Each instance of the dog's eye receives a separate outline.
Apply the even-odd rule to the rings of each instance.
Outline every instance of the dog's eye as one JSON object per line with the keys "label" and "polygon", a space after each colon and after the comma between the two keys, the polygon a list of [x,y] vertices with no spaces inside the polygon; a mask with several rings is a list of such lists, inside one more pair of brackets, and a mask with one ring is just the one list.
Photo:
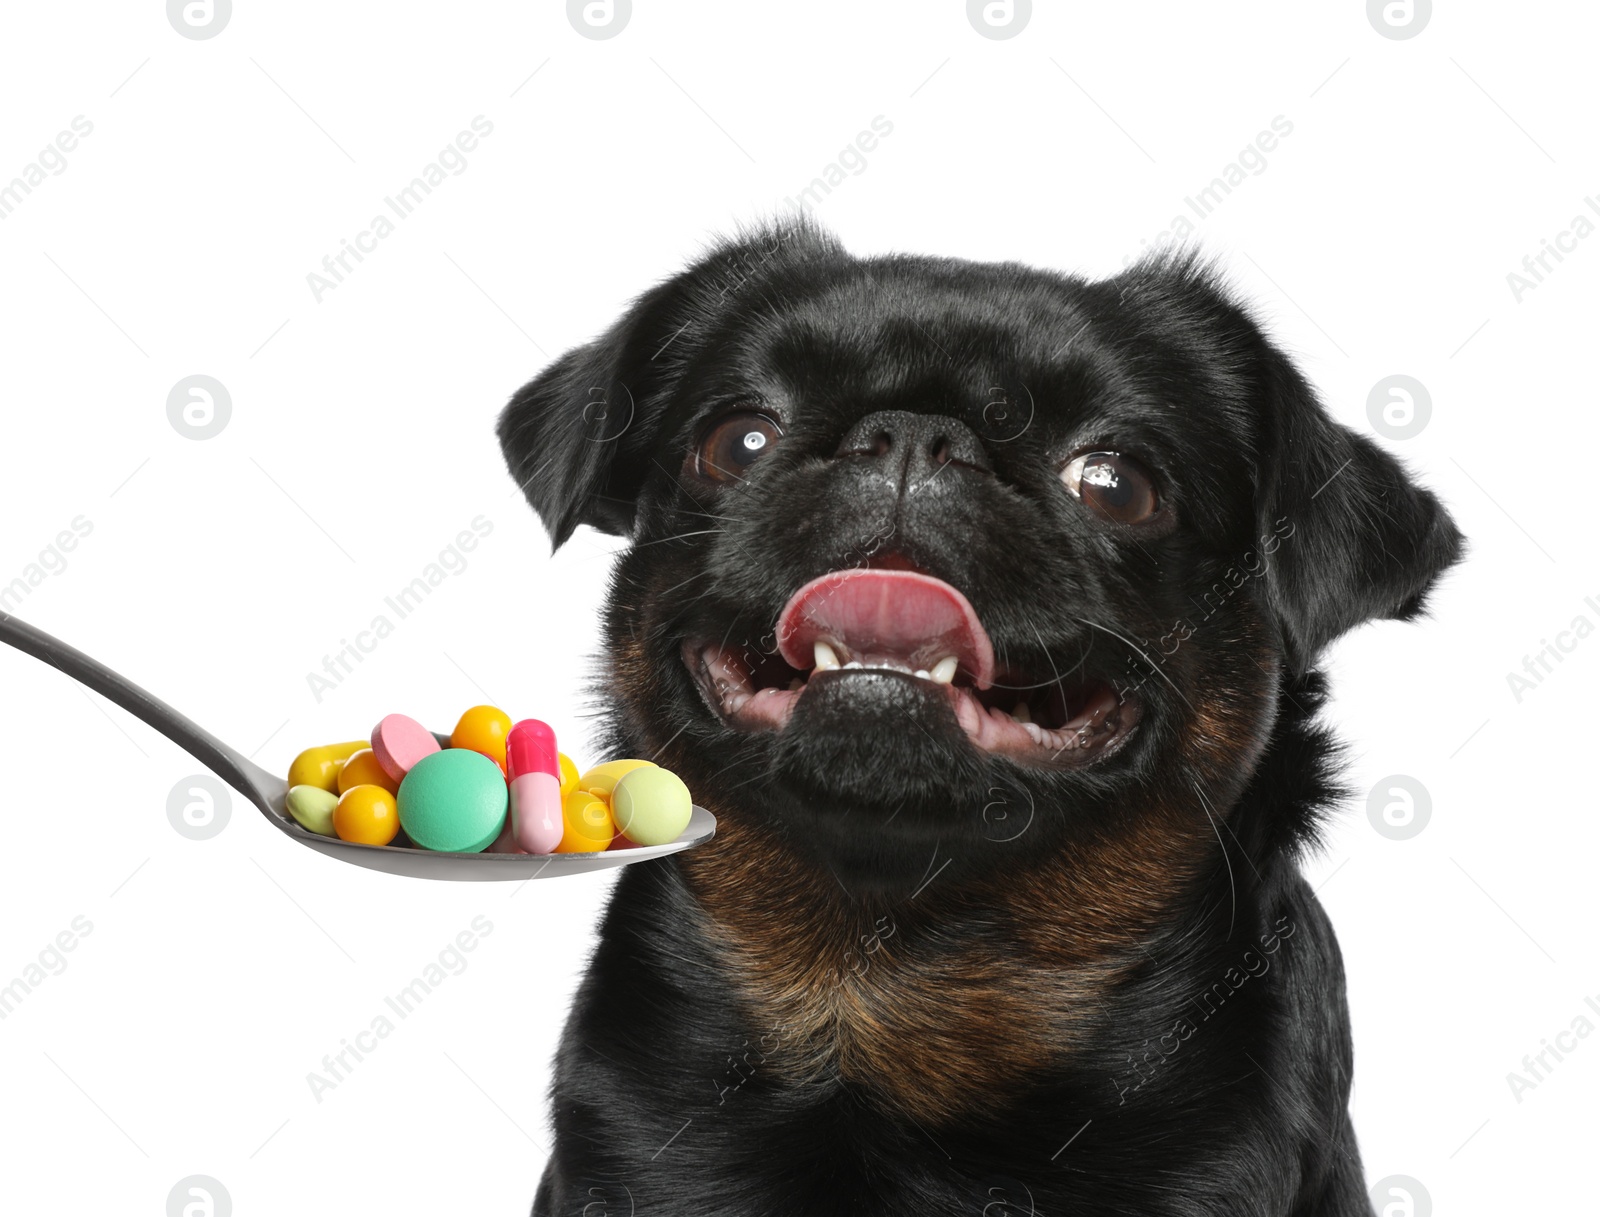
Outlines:
{"label": "dog's eye", "polygon": [[769,452],[781,435],[779,427],[769,416],[753,411],[741,411],[723,416],[703,433],[691,457],[691,468],[695,476],[714,483],[730,483],[743,478],[751,465]]}
{"label": "dog's eye", "polygon": [[1139,464],[1128,457],[1113,452],[1091,452],[1077,456],[1066,465],[1060,476],[1069,493],[1107,520],[1125,525],[1140,524],[1150,519],[1160,510],[1161,504],[1152,480]]}

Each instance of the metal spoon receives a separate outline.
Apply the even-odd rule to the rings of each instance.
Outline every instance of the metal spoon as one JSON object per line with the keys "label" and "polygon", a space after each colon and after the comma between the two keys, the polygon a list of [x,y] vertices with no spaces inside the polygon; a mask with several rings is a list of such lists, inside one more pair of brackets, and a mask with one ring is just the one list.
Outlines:
{"label": "metal spoon", "polygon": [[[437,880],[523,880],[589,872],[661,857],[704,842],[714,836],[716,820],[708,810],[695,806],[685,832],[669,844],[594,852],[541,855],[489,853],[446,853],[403,847],[355,844],[311,833],[285,812],[286,784],[143,689],[92,658],[15,617],[0,610],[0,640],[69,675],[134,714],[202,762],[263,812],[269,822],[293,839],[334,859],[388,873]],[[437,736],[443,745],[448,737]]]}

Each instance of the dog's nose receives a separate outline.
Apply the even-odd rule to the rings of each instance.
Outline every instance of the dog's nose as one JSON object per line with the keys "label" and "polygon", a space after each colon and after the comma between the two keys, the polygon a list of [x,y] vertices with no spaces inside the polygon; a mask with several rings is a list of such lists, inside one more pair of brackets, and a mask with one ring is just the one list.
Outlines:
{"label": "dog's nose", "polygon": [[879,411],[863,417],[843,438],[835,455],[839,457],[868,457],[898,465],[905,483],[916,485],[954,463],[986,472],[992,472],[990,461],[980,439],[959,420],[946,415],[922,414],[906,411]]}

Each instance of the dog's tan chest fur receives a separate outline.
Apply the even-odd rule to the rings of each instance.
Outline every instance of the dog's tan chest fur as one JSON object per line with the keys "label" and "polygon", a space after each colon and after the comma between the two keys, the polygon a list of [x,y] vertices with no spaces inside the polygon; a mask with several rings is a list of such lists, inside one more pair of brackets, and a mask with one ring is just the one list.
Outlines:
{"label": "dog's tan chest fur", "polygon": [[874,906],[828,896],[814,872],[774,853],[783,846],[728,815],[714,845],[683,857],[684,872],[707,915],[704,930],[747,1010],[761,1070],[793,1083],[845,1082],[928,1128],[963,1114],[999,1110],[1036,1076],[1045,1075],[1091,1033],[1108,990],[1137,958],[1137,939],[1160,918],[1180,872],[1172,855],[1163,882],[1155,883],[1148,853],[1121,875],[1108,857],[1099,860],[1104,895],[1089,899],[1082,870],[1070,879],[1070,864],[963,891],[930,889],[899,905]]}

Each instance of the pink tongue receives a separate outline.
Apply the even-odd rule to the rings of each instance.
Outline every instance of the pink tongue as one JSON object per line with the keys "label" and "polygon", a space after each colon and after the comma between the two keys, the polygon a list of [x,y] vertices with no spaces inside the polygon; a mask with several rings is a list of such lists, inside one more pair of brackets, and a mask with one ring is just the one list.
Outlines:
{"label": "pink tongue", "polygon": [[819,638],[844,645],[852,657],[866,660],[892,656],[912,668],[929,668],[944,657],[954,655],[979,688],[987,688],[993,677],[993,648],[971,604],[957,589],[934,577],[907,570],[853,569],[826,574],[800,587],[779,615],[777,635],[781,657],[793,667],[808,671],[814,664],[813,645]]}

